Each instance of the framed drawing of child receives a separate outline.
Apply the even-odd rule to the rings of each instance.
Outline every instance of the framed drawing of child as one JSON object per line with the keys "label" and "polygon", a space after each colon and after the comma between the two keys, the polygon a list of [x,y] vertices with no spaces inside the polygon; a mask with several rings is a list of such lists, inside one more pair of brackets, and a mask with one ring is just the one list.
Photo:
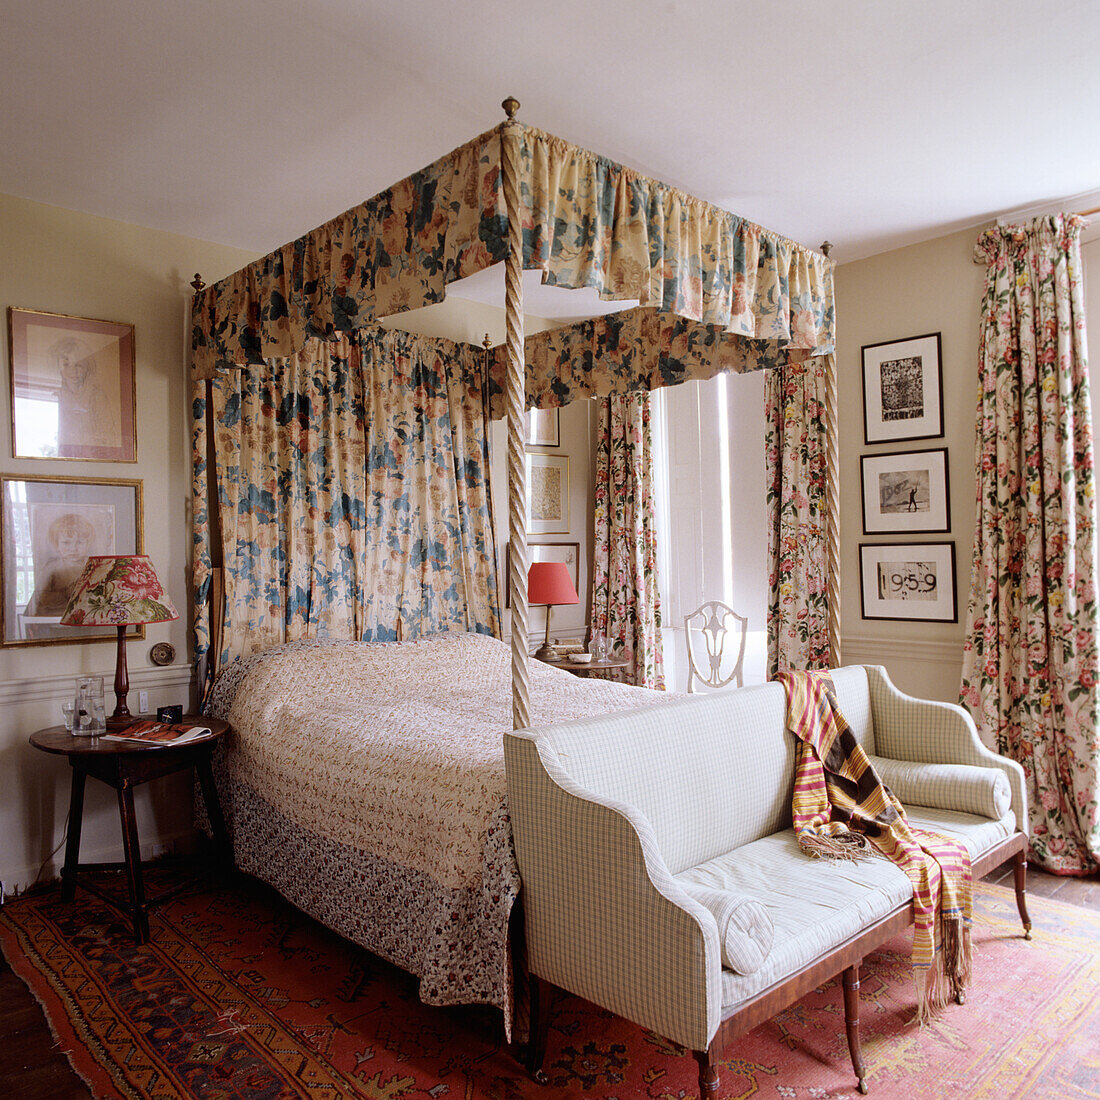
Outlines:
{"label": "framed drawing of child", "polygon": [[52,458],[120,462],[136,462],[134,325],[10,307],[8,311],[12,397],[12,456],[22,458]]}
{"label": "framed drawing of child", "polygon": [[[143,553],[141,481],[0,475],[2,494],[2,531],[0,535],[0,622],[3,647],[42,645],[117,639],[117,631],[109,627],[63,627],[60,621],[75,583],[90,555]],[[130,627],[128,636],[144,637],[144,627]]]}

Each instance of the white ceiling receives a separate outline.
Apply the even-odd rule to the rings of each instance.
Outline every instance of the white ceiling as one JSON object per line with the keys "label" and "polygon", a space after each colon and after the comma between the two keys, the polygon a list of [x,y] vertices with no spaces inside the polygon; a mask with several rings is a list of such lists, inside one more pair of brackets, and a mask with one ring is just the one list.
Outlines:
{"label": "white ceiling", "polygon": [[520,119],[613,158],[814,247],[829,239],[841,263],[1010,213],[1067,199],[1070,210],[1100,204],[1100,4],[1094,0],[832,0],[530,0],[506,4],[467,0],[0,0],[0,192],[261,252],[277,247],[422,167],[502,119],[499,102],[510,93],[522,100]]}

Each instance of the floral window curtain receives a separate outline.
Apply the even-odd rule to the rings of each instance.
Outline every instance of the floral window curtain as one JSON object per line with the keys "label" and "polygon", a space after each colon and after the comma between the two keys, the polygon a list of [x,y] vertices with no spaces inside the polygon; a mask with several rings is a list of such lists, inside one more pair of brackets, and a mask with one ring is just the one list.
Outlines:
{"label": "floral window curtain", "polygon": [[1022,764],[1030,785],[1031,851],[1043,866],[1056,873],[1083,874],[1100,869],[1100,744],[1097,701],[1098,670],[1093,455],[1079,241],[1080,220],[1068,214],[983,232],[976,247],[987,268],[979,353],[980,383],[977,422],[977,521],[960,698],[999,750]]}
{"label": "floral window curtain", "polygon": [[[385,641],[454,629],[499,634],[482,352],[393,331],[362,330],[353,337],[309,342],[301,354],[221,376],[213,382],[216,466],[225,581],[225,617],[220,652],[211,664],[215,673],[237,656],[301,638],[322,637]],[[205,501],[196,504],[196,588],[200,601],[209,599],[209,551]],[[200,602],[195,619],[202,622],[206,611]]]}
{"label": "floral window curtain", "polygon": [[829,666],[829,643],[827,573],[825,393],[827,355],[786,364],[766,373],[765,392],[769,576],[768,678],[790,669],[823,669]]}
{"label": "floral window curtain", "polygon": [[629,662],[628,669],[606,673],[608,677],[646,687],[664,689],[663,659],[660,640],[661,615],[658,585],[650,413],[650,394],[614,395],[600,399],[594,498],[594,526],[592,632],[606,638],[611,656]]}

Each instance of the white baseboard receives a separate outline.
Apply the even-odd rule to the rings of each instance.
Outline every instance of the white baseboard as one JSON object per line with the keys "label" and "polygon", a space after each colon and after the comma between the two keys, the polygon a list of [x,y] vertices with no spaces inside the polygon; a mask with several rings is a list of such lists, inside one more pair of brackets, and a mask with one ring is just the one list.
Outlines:
{"label": "white baseboard", "polygon": [[[64,852],[63,847],[47,859],[45,863],[28,864],[21,867],[2,868],[0,879],[3,883],[5,897],[9,899],[36,885],[46,884],[59,880],[64,862]],[[187,852],[193,849],[196,832],[194,828],[188,828],[141,839],[142,859],[147,860],[178,852]],[[123,857],[120,841],[117,845],[101,846],[89,849],[82,845],[80,859],[82,863],[121,862]]]}

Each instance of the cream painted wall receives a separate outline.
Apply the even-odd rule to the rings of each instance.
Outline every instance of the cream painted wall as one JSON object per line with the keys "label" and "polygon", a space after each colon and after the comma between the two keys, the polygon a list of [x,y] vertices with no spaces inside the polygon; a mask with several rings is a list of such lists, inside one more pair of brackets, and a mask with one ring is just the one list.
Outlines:
{"label": "cream painted wall", "polygon": [[[136,711],[137,691],[148,690],[150,707],[191,699],[189,604],[189,513],[190,485],[189,396],[185,363],[186,311],[192,275],[199,270],[209,283],[255,258],[241,251],[0,195],[0,304],[135,324],[138,460],[132,464],[12,459],[7,339],[3,341],[4,416],[0,417],[0,471],[6,474],[138,479],[143,483],[145,547],[184,619],[148,628],[145,641],[129,641],[130,707]],[[108,685],[113,681],[115,650],[113,642],[0,650],[0,879],[8,892],[31,884],[45,861],[44,878],[55,873],[60,861],[48,857],[64,837],[70,770],[65,760],[30,748],[26,739],[35,729],[60,722],[60,702],[71,697],[75,675],[102,672]],[[179,775],[139,788],[136,799],[139,829],[145,853],[191,832],[191,782]],[[81,856],[87,860],[114,860],[122,857],[115,793],[101,783],[88,782]],[[147,658],[152,644],[166,639],[175,645],[177,656],[172,667],[157,669]]]}
{"label": "cream painted wall", "polygon": [[[883,664],[903,691],[926,697],[957,702],[974,524],[974,431],[977,376],[978,322],[984,271],[971,260],[976,230],[965,231],[839,267],[835,275],[838,328],[837,362],[840,403],[842,661]],[[952,624],[890,622],[861,619],[858,554],[860,542],[905,542],[904,536],[863,536],[859,456],[900,450],[948,447],[950,513],[950,534],[913,536],[914,540],[955,542],[959,622]],[[861,346],[935,332],[941,333],[944,406],[944,438],[893,444],[864,445]]]}
{"label": "cream painted wall", "polygon": [[[958,702],[975,517],[974,437],[977,385],[978,327],[985,270],[971,260],[977,229],[971,229],[839,267],[835,275],[838,328],[837,363],[841,403],[839,419],[841,495],[842,661],[884,664],[900,689],[919,696]],[[959,622],[954,624],[904,623],[861,619],[858,549],[860,542],[903,542],[904,536],[862,536],[860,455],[932,447],[948,447],[951,529],[948,535],[914,535],[914,539],[955,542]],[[864,445],[861,370],[861,346],[935,332],[942,333],[944,437],[899,444]],[[1100,239],[1092,239],[1082,246],[1086,280],[1086,317],[1092,318],[1094,353],[1100,314]],[[1093,389],[1093,419],[1097,421],[1097,383]]]}

